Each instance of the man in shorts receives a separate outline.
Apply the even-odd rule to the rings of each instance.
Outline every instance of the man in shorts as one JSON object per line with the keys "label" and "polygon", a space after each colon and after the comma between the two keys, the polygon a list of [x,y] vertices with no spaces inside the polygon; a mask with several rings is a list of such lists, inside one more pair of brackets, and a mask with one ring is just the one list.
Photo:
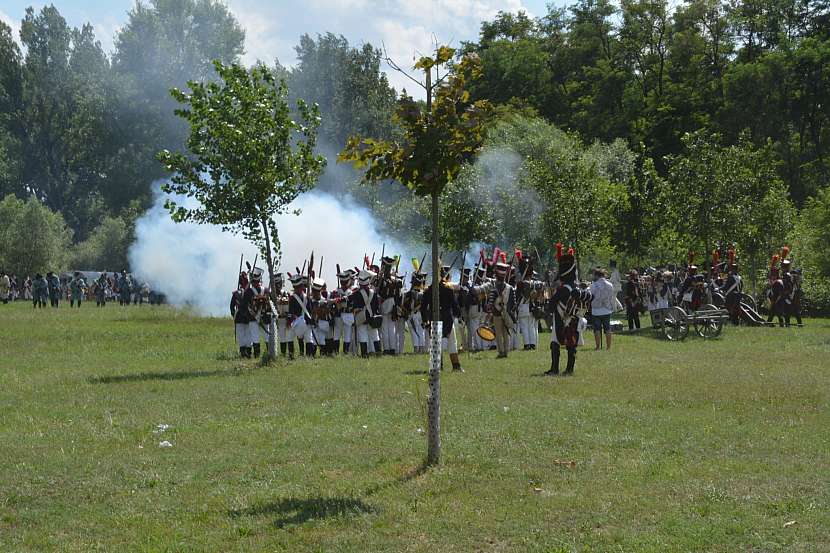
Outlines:
{"label": "man in shorts", "polygon": [[590,291],[593,297],[591,304],[591,310],[593,326],[595,338],[596,350],[602,349],[602,334],[604,331],[606,338],[606,349],[610,350],[612,339],[610,324],[611,315],[614,311],[615,307],[615,294],[614,286],[606,277],[605,271],[601,268],[596,268],[593,274],[593,282],[590,287]]}

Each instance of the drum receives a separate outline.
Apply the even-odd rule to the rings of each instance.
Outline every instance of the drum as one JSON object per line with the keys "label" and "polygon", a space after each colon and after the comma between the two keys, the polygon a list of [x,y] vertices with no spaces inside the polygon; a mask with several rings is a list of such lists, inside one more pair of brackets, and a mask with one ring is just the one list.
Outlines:
{"label": "drum", "polygon": [[493,328],[485,325],[480,325],[476,331],[477,335],[484,341],[494,341],[496,337]]}

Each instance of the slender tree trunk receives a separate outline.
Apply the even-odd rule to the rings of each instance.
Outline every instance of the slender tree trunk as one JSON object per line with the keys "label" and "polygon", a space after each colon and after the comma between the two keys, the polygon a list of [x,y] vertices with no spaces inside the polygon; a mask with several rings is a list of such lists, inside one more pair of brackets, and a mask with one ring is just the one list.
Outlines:
{"label": "slender tree trunk", "polygon": [[440,297],[439,291],[440,283],[440,264],[438,248],[438,205],[439,195],[436,190],[432,195],[432,296],[431,300],[432,310],[431,334],[432,340],[432,351],[429,375],[428,417],[428,442],[427,465],[435,465],[440,463],[441,451],[440,428],[440,370],[442,354],[441,348]]}
{"label": "slender tree trunk", "polygon": [[[428,417],[428,442],[427,465],[436,465],[440,463],[441,453],[440,426],[440,371],[442,355],[441,347],[440,298],[439,290],[440,282],[440,270],[438,235],[439,221],[439,190],[434,190],[431,195],[432,239],[432,292],[431,305],[432,309],[431,336],[432,343],[429,376]],[[429,68],[425,72],[426,107],[427,114],[431,113],[432,101],[432,76]]]}
{"label": "slender tree trunk", "polygon": [[[267,219],[263,218],[261,222],[263,229],[266,245],[266,249],[265,254],[269,277],[268,284],[269,294],[269,298],[273,303],[273,285],[274,271],[271,244]],[[272,322],[269,326],[268,348],[267,357],[269,361],[274,360],[275,356],[276,343],[274,334],[275,326],[272,320],[277,313],[273,313],[271,318]]]}

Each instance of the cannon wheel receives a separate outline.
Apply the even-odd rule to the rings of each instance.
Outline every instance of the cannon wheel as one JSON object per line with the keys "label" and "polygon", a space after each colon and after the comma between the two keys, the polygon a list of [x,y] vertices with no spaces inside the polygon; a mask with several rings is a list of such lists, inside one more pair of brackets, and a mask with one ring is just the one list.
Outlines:
{"label": "cannon wheel", "polygon": [[[693,322],[696,333],[701,337],[705,339],[718,337],[721,333],[723,328],[723,320],[719,317],[699,317],[695,316]],[[702,306],[701,311],[708,312],[714,312],[718,311],[718,308],[710,304]]]}
{"label": "cannon wheel", "polygon": [[753,311],[757,312],[758,310],[757,303],[755,299],[752,295],[746,294],[742,294],[740,302],[741,301],[751,307]]}
{"label": "cannon wheel", "polygon": [[681,341],[685,339],[689,332],[688,318],[684,310],[675,306],[666,311],[662,327],[665,337],[671,341]]}

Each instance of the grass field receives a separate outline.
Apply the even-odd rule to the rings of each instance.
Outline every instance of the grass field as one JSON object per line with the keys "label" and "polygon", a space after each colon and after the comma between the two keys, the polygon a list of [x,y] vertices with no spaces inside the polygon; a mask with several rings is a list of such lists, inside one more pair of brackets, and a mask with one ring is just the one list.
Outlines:
{"label": "grass field", "polygon": [[496,361],[494,353],[461,356],[466,374],[445,374],[442,380],[444,465],[422,470],[426,357],[302,361],[265,367],[235,359],[231,321],[195,317],[169,308],[117,307],[33,311],[25,304],[0,306],[0,551],[563,551],[830,551],[830,321],[808,320],[806,329],[727,329],[722,340],[667,343],[646,333],[617,337],[616,352],[580,351],[575,378],[542,378],[550,358],[547,347]]}

